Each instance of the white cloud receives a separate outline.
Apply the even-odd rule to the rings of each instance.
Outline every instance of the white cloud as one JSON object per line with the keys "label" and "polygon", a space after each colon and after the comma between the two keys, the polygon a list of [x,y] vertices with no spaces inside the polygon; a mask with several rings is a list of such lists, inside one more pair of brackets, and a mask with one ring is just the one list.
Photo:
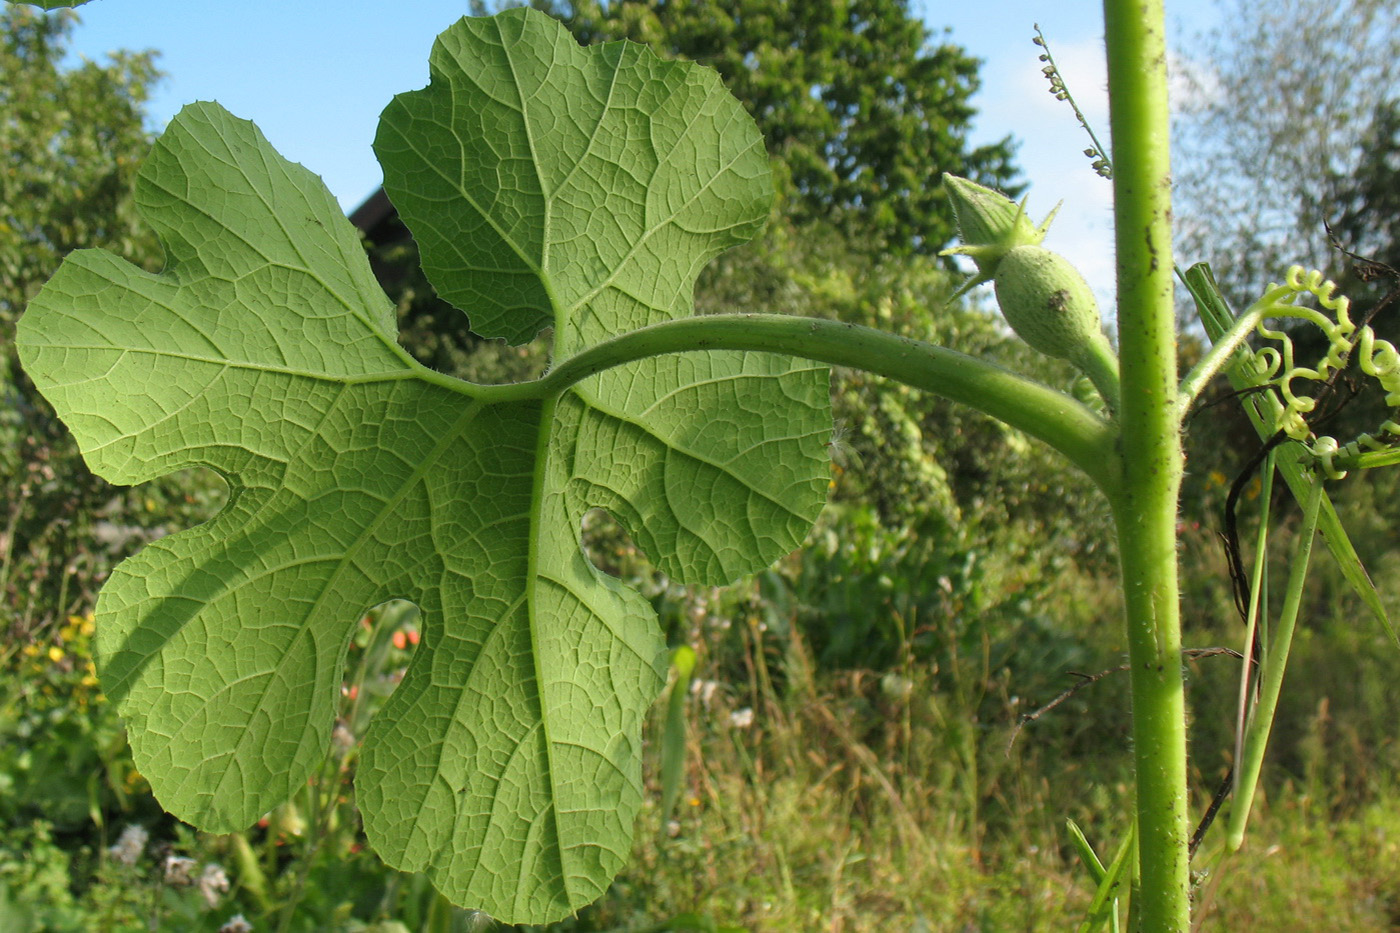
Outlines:
{"label": "white cloud", "polygon": [[1168,90],[1171,109],[1173,114],[1199,109],[1209,104],[1217,98],[1222,90],[1218,73],[1209,61],[1188,56],[1176,50],[1168,50]]}

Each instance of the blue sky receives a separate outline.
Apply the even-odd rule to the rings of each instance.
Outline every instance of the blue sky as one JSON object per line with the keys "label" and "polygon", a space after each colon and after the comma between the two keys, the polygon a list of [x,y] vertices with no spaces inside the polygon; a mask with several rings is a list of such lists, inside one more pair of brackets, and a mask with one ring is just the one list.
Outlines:
{"label": "blue sky", "polygon": [[[281,153],[320,174],[347,212],[372,192],[381,179],[371,146],[379,113],[394,94],[427,84],[427,56],[434,37],[468,10],[466,0],[407,0],[394,4],[356,0],[336,2],[248,0],[238,3],[209,3],[186,0],[94,0],[81,8],[71,52],[98,60],[114,49],[157,49],[166,77],[149,106],[156,129],[193,100],[217,100],[237,116],[252,119]],[[1066,202],[1046,244],[1070,256],[1102,297],[1113,293],[1110,184],[1094,175],[1081,151],[1089,144],[1067,106],[1051,98],[1031,41],[1033,23],[1040,23],[1073,93],[1105,142],[1107,127],[1101,5],[1097,0],[988,0],[982,3],[913,2],[911,6],[940,37],[961,45],[985,62],[973,142],[993,141],[1011,134],[1022,143],[1017,160],[1030,184],[1030,213],[1037,220],[1062,199]],[[1218,20],[1213,0],[1169,0],[1169,29],[1182,47]]]}

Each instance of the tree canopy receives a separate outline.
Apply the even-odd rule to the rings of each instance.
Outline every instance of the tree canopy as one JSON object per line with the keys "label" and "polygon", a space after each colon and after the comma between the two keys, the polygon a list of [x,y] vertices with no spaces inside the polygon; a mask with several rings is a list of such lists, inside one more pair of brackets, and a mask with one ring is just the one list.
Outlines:
{"label": "tree canopy", "polygon": [[152,140],[143,123],[143,107],[158,75],[153,52],[116,52],[108,63],[87,62],[68,70],[61,64],[76,17],[66,12],[46,15],[24,7],[8,5],[0,11],[0,191],[0,318],[7,331],[28,297],[52,273],[61,257],[74,248],[100,246],[148,263],[159,255],[153,235],[139,223],[130,207],[130,188],[137,168]]}
{"label": "tree canopy", "polygon": [[[0,538],[0,601],[16,608],[16,619],[37,621],[24,606],[62,615],[61,594],[77,600],[91,581],[102,576],[114,555],[94,544],[94,511],[114,498],[113,490],[87,472],[67,432],[18,367],[14,347],[14,324],[25,305],[68,252],[81,247],[103,247],[149,270],[159,268],[161,253],[154,234],[136,216],[131,200],[132,181],[152,142],[144,121],[144,104],[158,76],[153,52],[116,52],[105,62],[87,61],[70,68],[62,65],[68,39],[78,18],[69,11],[47,14],[23,6],[7,5],[0,11],[0,490],[6,532]],[[148,505],[125,514],[111,543],[116,551],[145,523],[155,525],[170,515],[155,505],[166,492],[151,488],[132,498]],[[20,578],[27,579],[27,591],[18,590]]]}
{"label": "tree canopy", "polygon": [[[1361,139],[1362,158],[1350,173],[1331,180],[1329,198],[1332,209],[1331,223],[1340,243],[1353,253],[1395,269],[1400,267],[1400,97],[1395,97],[1376,105]],[[1343,285],[1348,294],[1355,296],[1361,293],[1364,283],[1344,280]],[[1398,283],[1382,275],[1374,284],[1386,290]]]}
{"label": "tree canopy", "polygon": [[1239,1],[1226,18],[1227,30],[1202,43],[1206,53],[1187,70],[1197,83],[1179,126],[1176,211],[1181,221],[1185,261],[1209,260],[1227,296],[1242,308],[1295,262],[1338,274],[1345,272],[1348,260],[1329,249],[1324,222],[1343,223],[1352,250],[1384,249],[1374,236],[1385,224],[1385,214],[1368,209],[1364,199],[1385,196],[1395,168],[1385,168],[1384,117],[1395,104],[1400,55],[1400,0],[1302,0],[1287,9]]}

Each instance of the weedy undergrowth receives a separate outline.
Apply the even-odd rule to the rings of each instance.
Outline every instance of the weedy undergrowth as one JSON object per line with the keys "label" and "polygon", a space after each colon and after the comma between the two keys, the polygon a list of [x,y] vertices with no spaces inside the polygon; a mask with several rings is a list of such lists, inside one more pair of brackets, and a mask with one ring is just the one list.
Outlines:
{"label": "weedy undergrowth", "polygon": [[[141,171],[135,200],[168,251],[165,271],[153,276],[101,251],[75,252],[31,304],[19,326],[20,355],[30,376],[70,426],[95,473],[128,484],[199,465],[228,480],[229,502],[213,521],[153,543],[115,570],[98,600],[96,641],[103,686],[126,720],[137,765],[169,811],[211,831],[238,831],[295,793],[325,760],[354,624],[369,607],[397,597],[419,607],[421,641],[401,683],[367,729],[356,783],[368,838],[389,865],[428,874],[446,897],[506,921],[540,923],[567,915],[601,895],[626,860],[641,803],[640,726],[666,672],[665,643],[647,602],[585,558],[579,528],[589,509],[608,509],[671,579],[713,585],[760,569],[799,545],[824,504],[831,428],[824,363],[859,368],[968,404],[1054,447],[1099,486],[1118,526],[1133,700],[1136,813],[1104,859],[1082,842],[1097,889],[1085,928],[1113,922],[1131,890],[1130,925],[1152,931],[1188,928],[1190,857],[1175,518],[1182,467],[1181,422],[1201,389],[1223,367],[1243,386],[1264,434],[1286,433],[1274,461],[1365,597],[1378,604],[1325,499],[1324,478],[1393,460],[1393,421],[1346,445],[1312,438],[1297,378],[1328,379],[1354,347],[1396,405],[1394,350],[1353,326],[1321,286],[1297,277],[1240,318],[1217,314],[1213,350],[1177,384],[1161,1],[1106,0],[1118,270],[1119,348],[1110,346],[1085,283],[1010,200],[952,179],[966,251],[995,287],[1006,318],[1032,347],[1078,366],[1101,397],[1088,402],[971,356],[864,327],[766,314],[692,316],[692,284],[707,261],[760,229],[772,198],[765,152],[753,123],[710,72],[619,42],[583,49],[543,14],[519,9],[455,24],[434,45],[429,87],[398,96],[383,114],[376,143],[389,194],[420,245],[428,279],[483,335],[522,344],[552,329],[552,366],[538,380],[478,386],[425,369],[397,344],[393,316],[353,232],[318,179],[277,155],[254,126],[209,103],[189,106],[172,122]],[[1326,366],[1298,367],[1288,355],[1243,357],[1246,336],[1308,290],[1336,315],[1314,318],[1332,345]],[[1262,755],[1298,603],[1284,603],[1254,714],[1240,727],[1250,763]],[[1229,840],[1238,845],[1256,767],[1240,776]],[[1192,294],[1219,313],[1218,294],[1197,274]],[[1294,563],[1304,568],[1310,525]]]}

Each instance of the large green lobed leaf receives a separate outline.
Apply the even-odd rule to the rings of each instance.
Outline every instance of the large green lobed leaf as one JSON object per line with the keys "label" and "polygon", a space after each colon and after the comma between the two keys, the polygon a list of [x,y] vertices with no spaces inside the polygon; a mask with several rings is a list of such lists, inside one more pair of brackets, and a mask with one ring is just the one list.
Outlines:
{"label": "large green lobed leaf", "polygon": [[[154,543],[116,569],[98,601],[98,649],[103,687],[127,720],[138,766],[171,812],[213,832],[244,828],[300,787],[326,754],[352,627],[366,608],[397,596],[423,609],[423,640],[402,682],[366,735],[356,786],[370,841],[392,866],[427,873],[449,898],[511,922],[547,922],[596,899],[624,863],[641,799],[640,724],[664,674],[665,646],[649,603],[590,564],[580,546],[580,519],[590,507],[609,508],[666,572],[688,582],[721,583],[761,567],[798,545],[823,503],[829,421],[825,370],[771,355],[712,352],[640,361],[593,377],[557,396],[471,385],[423,369],[396,344],[392,309],[373,279],[356,235],[316,176],[278,156],[255,128],[211,104],[190,105],[173,121],[139,175],[138,204],[167,247],[167,269],[152,276],[100,250],[73,253],[20,321],[20,354],[29,373],[74,432],[93,470],[115,483],[136,483],[194,465],[215,469],[230,481],[229,503],[213,521]],[[430,87],[398,97],[385,112],[377,144],[390,192],[421,245],[431,280],[486,333],[520,341],[553,326],[557,359],[637,326],[690,314],[694,276],[710,257],[756,232],[769,210],[767,163],[757,132],[712,74],[621,43],[582,49],[544,15],[517,10],[452,26],[434,48]]]}

